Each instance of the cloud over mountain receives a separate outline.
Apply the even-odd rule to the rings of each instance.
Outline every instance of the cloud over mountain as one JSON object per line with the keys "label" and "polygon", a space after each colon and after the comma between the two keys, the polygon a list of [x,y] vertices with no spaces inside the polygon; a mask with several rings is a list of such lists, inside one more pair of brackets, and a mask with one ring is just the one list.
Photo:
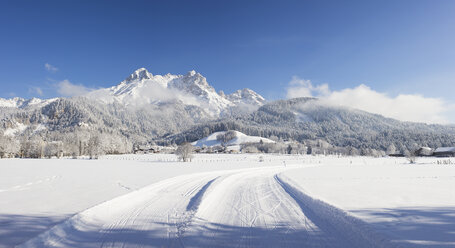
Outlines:
{"label": "cloud over mountain", "polygon": [[79,84],[74,84],[70,82],[71,81],[64,79],[66,80],[61,81],[56,84],[58,94],[59,94],[66,97],[81,96],[87,94],[92,91],[95,90]]}
{"label": "cloud over mountain", "polygon": [[331,105],[348,107],[358,109],[403,121],[445,124],[449,122],[448,113],[454,109],[455,105],[451,104],[440,98],[431,98],[416,94],[402,94],[395,96],[391,96],[385,93],[379,92],[372,89],[368,86],[363,84],[353,88],[348,88],[337,91],[331,91],[328,84],[316,85],[315,87],[310,80],[306,80],[295,77],[289,82],[287,89],[287,98],[304,97],[317,97],[327,104]]}

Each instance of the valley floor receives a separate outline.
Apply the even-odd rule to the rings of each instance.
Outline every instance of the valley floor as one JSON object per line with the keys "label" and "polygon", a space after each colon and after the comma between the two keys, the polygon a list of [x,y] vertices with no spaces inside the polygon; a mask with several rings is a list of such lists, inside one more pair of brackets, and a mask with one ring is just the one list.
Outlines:
{"label": "valley floor", "polygon": [[0,247],[112,247],[455,247],[455,165],[439,165],[436,158],[420,159],[417,164],[411,165],[404,159],[390,158],[338,157],[226,154],[210,155],[200,154],[190,163],[175,162],[175,155],[135,155],[107,156],[95,161],[85,160],[0,160]]}

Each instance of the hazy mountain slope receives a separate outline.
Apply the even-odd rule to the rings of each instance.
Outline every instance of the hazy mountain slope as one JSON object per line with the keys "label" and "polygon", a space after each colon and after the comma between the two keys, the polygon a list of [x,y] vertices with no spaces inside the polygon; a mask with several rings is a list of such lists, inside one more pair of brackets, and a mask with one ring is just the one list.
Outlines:
{"label": "hazy mountain slope", "polygon": [[455,145],[455,130],[454,126],[432,125],[417,123],[403,122],[358,110],[326,105],[317,99],[309,98],[297,98],[288,100],[282,100],[266,104],[253,113],[234,118],[221,119],[216,122],[204,124],[193,128],[183,133],[166,137],[166,139],[178,142],[185,141],[193,141],[205,137],[207,133],[232,129],[240,131],[248,135],[254,135],[266,137],[276,136],[285,139],[294,139],[300,141],[322,139],[333,145],[344,147],[351,146],[357,148],[370,148],[386,150],[389,145],[394,144],[399,150],[410,149],[417,146],[428,146],[433,147]]}
{"label": "hazy mountain slope", "polygon": [[[59,99],[43,107],[28,111],[22,111],[10,114],[2,119],[3,129],[14,128],[21,124],[26,125],[28,130],[24,130],[23,134],[26,135],[53,132],[73,132],[79,130],[96,131],[100,131],[120,134],[133,139],[149,139],[158,136],[181,131],[196,123],[200,123],[210,120],[209,116],[205,115],[203,111],[194,106],[187,106],[177,103],[169,103],[158,106],[150,106],[139,108],[134,111],[124,106],[117,104],[103,104],[83,98],[75,98],[71,99]],[[38,131],[35,131],[38,125],[46,127]]]}

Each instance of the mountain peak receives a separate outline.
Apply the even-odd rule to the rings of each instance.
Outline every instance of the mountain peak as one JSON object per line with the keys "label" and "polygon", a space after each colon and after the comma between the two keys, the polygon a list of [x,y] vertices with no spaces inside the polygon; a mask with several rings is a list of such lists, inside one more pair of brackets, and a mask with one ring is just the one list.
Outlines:
{"label": "mountain peak", "polygon": [[146,68],[139,68],[130,75],[125,81],[130,82],[136,80],[150,79],[153,77],[152,73],[148,72]]}
{"label": "mountain peak", "polygon": [[192,76],[190,77],[197,75],[195,74],[200,74],[198,73],[194,70],[189,71],[186,75],[187,76]]}
{"label": "mountain peak", "polygon": [[179,101],[188,106],[199,106],[203,111],[211,116],[219,116],[224,113],[230,113],[231,108],[243,107],[247,106],[249,111],[251,106],[258,107],[263,105],[265,101],[262,97],[253,91],[248,89],[239,90],[234,94],[228,96],[223,93],[217,94],[214,88],[208,83],[206,78],[199,73],[193,70],[189,71],[184,75],[180,75],[166,74],[165,76],[159,75],[153,75],[144,68],[140,68],[119,84],[110,88],[100,89],[89,93],[89,97],[105,103],[117,103],[134,107],[141,107],[147,104],[152,104],[156,105]]}
{"label": "mountain peak", "polygon": [[254,91],[250,89],[246,88],[240,90],[238,90],[231,94],[229,95],[232,97],[236,98],[240,98],[253,97],[258,98],[262,101],[265,101],[265,99],[260,95]]}

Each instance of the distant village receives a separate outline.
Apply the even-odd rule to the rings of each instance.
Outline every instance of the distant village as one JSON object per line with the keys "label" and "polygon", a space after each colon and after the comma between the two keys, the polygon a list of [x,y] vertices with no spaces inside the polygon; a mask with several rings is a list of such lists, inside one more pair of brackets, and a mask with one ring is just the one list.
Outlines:
{"label": "distant village", "polygon": [[[225,146],[221,145],[209,146],[194,146],[193,153],[270,153],[293,154],[324,154],[313,148],[304,146],[304,148],[301,144],[288,142],[286,145],[282,146],[281,151],[268,152],[258,148],[252,143],[248,144]],[[395,157],[407,157],[411,156],[422,157],[455,157],[455,147],[440,147],[435,149],[428,147],[421,147],[416,150],[407,154],[399,152],[385,154],[386,156]],[[133,148],[135,154],[170,153],[174,153],[178,146],[161,146],[148,144],[146,145],[138,145]],[[326,154],[332,154],[331,152]]]}
{"label": "distant village", "polygon": [[[455,157],[455,147],[441,147],[434,149],[433,149],[429,147],[420,147],[420,148],[414,151],[413,154],[411,151],[411,155],[422,157],[432,157],[430,156],[437,157]],[[389,154],[389,156],[396,157],[403,157],[408,156],[407,154],[397,153],[392,153],[394,154]]]}
{"label": "distant village", "polygon": [[[407,157],[408,159],[416,157],[455,157],[455,147],[439,147],[434,149],[429,147],[421,147],[408,150],[403,148],[398,149],[391,143],[386,151],[367,148],[355,148],[350,146],[342,147],[332,145],[326,141],[321,139],[315,140],[309,140],[302,143],[292,140],[279,139],[276,137],[266,138],[258,136],[249,136],[237,131],[230,130],[226,131],[215,132],[206,137],[188,144],[192,153],[252,153],[326,155],[351,156],[361,156],[382,157],[386,156],[395,157]],[[158,144],[154,143],[136,144],[128,145],[127,142],[122,146],[123,142],[111,143],[110,147],[116,149],[107,149],[102,145],[107,142],[98,136],[93,136],[86,142],[79,141],[76,145],[67,144],[62,141],[56,141],[46,142],[41,139],[27,140],[20,142],[11,139],[4,141],[0,140],[0,158],[36,158],[87,157],[95,159],[102,155],[109,154],[123,154],[132,152],[135,154],[150,154],[157,153],[174,154],[177,150],[179,146],[175,144]]]}

